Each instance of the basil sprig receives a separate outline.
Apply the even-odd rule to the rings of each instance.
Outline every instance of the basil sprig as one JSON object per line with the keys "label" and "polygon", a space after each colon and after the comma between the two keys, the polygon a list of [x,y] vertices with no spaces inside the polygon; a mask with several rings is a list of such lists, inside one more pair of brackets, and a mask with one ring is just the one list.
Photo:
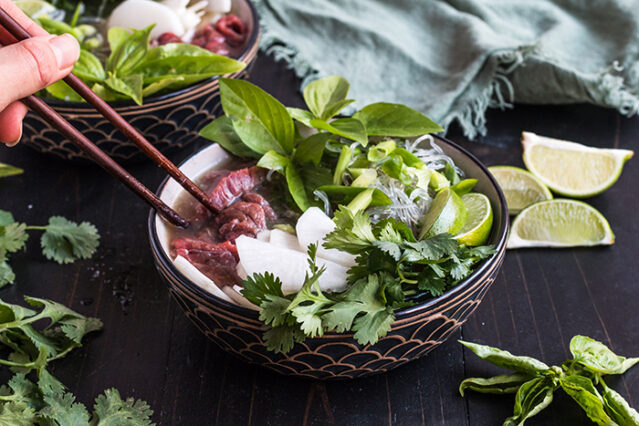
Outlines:
{"label": "basil sprig", "polygon": [[603,344],[588,337],[577,335],[570,341],[570,350],[574,358],[566,361],[560,366],[548,367],[545,363],[530,357],[512,355],[510,352],[491,347],[468,342],[459,341],[481,358],[503,368],[515,371],[517,373],[501,375],[490,378],[468,378],[460,383],[459,392],[463,397],[466,390],[472,390],[477,392],[498,394],[515,393],[515,402],[513,415],[504,421],[504,426],[521,425],[529,418],[539,413],[552,402],[554,391],[560,388],[577,402],[592,421],[600,425],[639,425],[639,413],[627,404],[624,398],[606,384],[603,378],[604,374],[622,374],[639,362],[639,358],[627,358],[617,355]]}
{"label": "basil sprig", "polygon": [[[110,54],[104,63],[84,45],[79,59],[72,71],[86,83],[105,101],[132,100],[140,106],[145,98],[163,91],[177,90],[214,76],[228,74],[242,70],[246,65],[236,60],[216,54],[194,45],[183,43],[174,43],[150,48],[150,34],[154,25],[141,30],[129,30],[121,28],[111,28],[108,33],[108,39]],[[65,82],[61,81],[48,87],[45,92],[56,98],[72,101],[83,101]],[[70,26],[66,24],[53,27],[49,25],[48,30],[53,33],[59,34],[68,32],[78,37]]]}
{"label": "basil sprig", "polygon": [[312,82],[306,86],[303,93],[308,110],[286,107],[259,87],[245,81],[229,79],[220,79],[221,100],[225,115],[215,120],[201,131],[200,135],[217,143],[234,155],[247,158],[259,158],[258,165],[283,175],[290,196],[299,209],[304,211],[315,203],[312,198],[313,192],[321,186],[341,184],[340,178],[347,164],[335,155],[344,153],[361,154],[368,145],[371,137],[412,137],[440,131],[443,129],[420,112],[403,105],[388,103],[376,103],[365,107],[350,117],[335,118],[343,109],[355,101],[348,98],[350,84],[343,77],[331,76]]}

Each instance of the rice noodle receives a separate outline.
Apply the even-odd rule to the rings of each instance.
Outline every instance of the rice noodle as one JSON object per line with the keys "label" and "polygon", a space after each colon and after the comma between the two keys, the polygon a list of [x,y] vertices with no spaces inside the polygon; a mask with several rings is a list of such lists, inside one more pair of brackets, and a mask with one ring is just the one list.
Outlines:
{"label": "rice noodle", "polygon": [[[419,137],[413,141],[405,140],[405,149],[410,152],[426,164],[430,168],[439,171],[443,170],[447,163],[452,167],[461,178],[465,176],[463,171],[457,167],[451,157],[445,154],[441,148],[434,142],[434,138],[430,134]],[[430,149],[420,147],[420,145],[426,146],[430,145]]]}
{"label": "rice noodle", "polygon": [[333,216],[332,215],[332,211],[329,198],[328,197],[326,193],[326,192],[319,190],[315,190],[313,193],[317,199],[318,199],[323,202],[324,206],[324,213],[329,217]]}
{"label": "rice noodle", "polygon": [[408,224],[412,227],[416,227],[424,214],[430,206],[432,202],[432,198],[425,189],[414,189],[409,196],[406,193],[406,186],[400,181],[383,174],[377,179],[374,187],[388,196],[393,204],[385,206],[374,207],[368,210],[371,214],[372,220],[376,222],[391,217]]}

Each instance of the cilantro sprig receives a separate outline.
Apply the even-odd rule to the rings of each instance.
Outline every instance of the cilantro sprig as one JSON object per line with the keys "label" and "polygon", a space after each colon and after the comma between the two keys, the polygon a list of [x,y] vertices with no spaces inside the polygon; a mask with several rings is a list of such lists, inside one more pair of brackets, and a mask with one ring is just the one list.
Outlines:
{"label": "cilantro sprig", "polygon": [[56,216],[51,217],[47,225],[43,226],[29,226],[24,223],[16,222],[11,212],[0,210],[0,287],[11,284],[15,281],[15,275],[8,262],[10,255],[24,249],[29,236],[27,231],[44,231],[41,237],[42,252],[46,258],[61,264],[71,263],[79,259],[88,259],[94,254],[99,244],[99,235],[95,226],[87,222],[77,223],[70,221],[64,217]]}
{"label": "cilantro sprig", "polygon": [[[117,390],[109,389],[96,398],[92,414],[67,391],[64,385],[49,373],[46,368],[50,362],[62,358],[72,350],[80,346],[85,335],[101,329],[103,323],[96,318],[86,317],[56,302],[30,297],[25,297],[29,307],[6,303],[0,299],[0,345],[5,353],[9,354],[7,358],[0,358],[0,364],[11,368],[16,374],[4,385],[0,386],[0,424],[30,425],[34,424],[87,426],[92,425],[122,425],[145,426],[150,425],[152,412],[146,402],[131,398],[123,399]],[[46,325],[42,328],[37,327],[44,321]]]}

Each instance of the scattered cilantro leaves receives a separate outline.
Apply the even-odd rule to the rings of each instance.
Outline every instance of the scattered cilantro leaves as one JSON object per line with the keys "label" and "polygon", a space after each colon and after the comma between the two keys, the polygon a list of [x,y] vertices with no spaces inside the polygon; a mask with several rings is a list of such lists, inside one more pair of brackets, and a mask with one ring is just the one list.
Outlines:
{"label": "scattered cilantro leaves", "polygon": [[[0,301],[0,344],[11,352],[7,359],[0,359],[0,365],[8,366],[16,372],[6,385],[0,386],[0,424],[23,425],[44,424],[48,425],[101,426],[119,425],[148,426],[152,424],[150,418],[153,413],[146,402],[131,398],[123,399],[117,390],[109,389],[96,398],[92,413],[70,393],[66,390],[65,386],[48,372],[46,368],[49,362],[63,357],[73,349],[80,346],[84,336],[103,327],[101,321],[96,318],[86,317],[56,302],[30,297],[24,298],[33,309]],[[37,377],[33,382],[29,375]],[[35,328],[38,323],[44,328]]]}
{"label": "scattered cilantro leaves", "polygon": [[71,263],[79,259],[88,259],[94,254],[99,244],[99,235],[97,229],[92,224],[85,222],[78,224],[60,216],[52,216],[47,226],[28,226],[23,223],[16,222],[12,214],[0,209],[0,288],[15,281],[15,275],[8,262],[9,255],[24,249],[29,238],[28,231],[35,231],[40,230],[44,232],[41,238],[42,253],[49,259],[61,264]]}

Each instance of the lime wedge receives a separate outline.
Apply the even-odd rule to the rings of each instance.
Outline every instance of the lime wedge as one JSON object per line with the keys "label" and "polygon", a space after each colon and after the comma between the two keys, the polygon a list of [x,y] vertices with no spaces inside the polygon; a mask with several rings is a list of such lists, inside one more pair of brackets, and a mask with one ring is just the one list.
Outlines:
{"label": "lime wedge", "polygon": [[528,206],[537,202],[552,199],[553,197],[551,193],[544,183],[529,172],[521,168],[509,166],[493,166],[488,169],[494,176],[505,195],[508,207],[509,214],[516,214]]}
{"label": "lime wedge", "polygon": [[15,4],[28,16],[33,19],[34,19],[40,16],[47,15],[54,13],[58,10],[51,4],[41,0],[15,0]]}
{"label": "lime wedge", "polygon": [[420,239],[427,237],[429,238],[442,233],[457,234],[465,224],[467,217],[467,210],[461,198],[449,187],[447,187],[437,193],[430,208],[424,217],[420,234]]}
{"label": "lime wedge", "polygon": [[468,214],[466,221],[459,232],[455,237],[459,242],[468,246],[477,246],[485,243],[489,237],[493,222],[493,214],[490,201],[487,196],[479,193],[466,193],[461,198],[467,210]]}
{"label": "lime wedge", "polygon": [[514,219],[506,248],[540,247],[563,247],[609,245],[613,244],[615,238],[608,222],[601,213],[589,205],[581,201],[562,199],[554,199],[537,203],[525,209]]}
{"label": "lime wedge", "polygon": [[528,169],[552,190],[559,194],[575,198],[587,198],[601,193],[614,184],[621,174],[624,163],[633,156],[633,151],[617,149],[604,149],[594,148],[571,142],[538,136],[532,133],[523,132],[522,137],[522,143],[524,151],[523,158]]}

